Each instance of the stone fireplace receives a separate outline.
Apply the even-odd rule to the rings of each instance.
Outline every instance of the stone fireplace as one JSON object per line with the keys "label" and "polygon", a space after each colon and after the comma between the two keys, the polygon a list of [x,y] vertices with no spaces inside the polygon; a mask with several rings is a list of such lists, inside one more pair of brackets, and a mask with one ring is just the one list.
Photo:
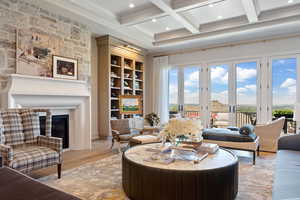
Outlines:
{"label": "stone fireplace", "polygon": [[68,139],[69,149],[74,150],[91,149],[91,102],[89,85],[86,81],[74,80],[66,80],[50,78],[29,76],[13,74],[8,77],[8,81],[6,87],[0,93],[0,108],[46,108],[51,110],[53,116],[58,115],[67,115],[69,119],[69,132]]}

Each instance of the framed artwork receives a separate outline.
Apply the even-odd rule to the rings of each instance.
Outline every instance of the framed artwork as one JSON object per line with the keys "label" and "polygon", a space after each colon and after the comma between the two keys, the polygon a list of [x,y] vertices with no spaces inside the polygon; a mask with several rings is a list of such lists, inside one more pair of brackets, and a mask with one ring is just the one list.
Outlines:
{"label": "framed artwork", "polygon": [[133,95],[120,95],[119,99],[120,105],[120,114],[142,114],[142,109],[141,96]]}
{"label": "framed artwork", "polygon": [[53,77],[56,78],[70,79],[77,80],[78,76],[77,78],[78,63],[76,59],[69,58],[58,56],[53,56]]}
{"label": "framed artwork", "polygon": [[17,73],[27,75],[48,77],[52,77],[52,55],[59,54],[59,49],[61,49],[60,45],[62,44],[62,39],[54,35],[50,35],[43,31],[32,28],[28,29],[18,29],[16,34],[17,36],[17,44],[16,59]]}

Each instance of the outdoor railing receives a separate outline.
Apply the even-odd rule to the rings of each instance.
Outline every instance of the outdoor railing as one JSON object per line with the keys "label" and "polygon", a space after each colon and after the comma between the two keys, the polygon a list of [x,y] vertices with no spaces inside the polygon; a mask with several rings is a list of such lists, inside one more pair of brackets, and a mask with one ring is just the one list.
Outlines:
{"label": "outdoor railing", "polygon": [[[249,124],[256,125],[256,113],[254,112],[237,112],[236,115],[236,123],[235,123],[237,127],[241,127],[246,124]],[[211,115],[211,126],[214,127],[219,127],[215,124],[217,124],[217,121],[222,121],[225,127],[226,121],[229,127],[230,124],[229,119],[229,114],[228,112],[228,117],[224,119],[219,119],[218,115],[223,113],[225,114],[227,113],[221,112],[212,112]]]}
{"label": "outdoor railing", "polygon": [[[246,124],[250,124],[255,125],[256,123],[256,113],[252,112],[237,112],[236,115],[236,123],[238,127],[240,127]],[[201,117],[201,113],[198,111],[184,111],[184,117],[189,118],[199,118]],[[223,112],[212,112],[211,114],[212,126],[214,126],[213,122],[216,121],[213,116],[217,116],[218,114]],[[229,119],[230,118],[226,119],[223,121],[227,121],[229,125]],[[169,114],[173,114],[175,113],[171,113]]]}

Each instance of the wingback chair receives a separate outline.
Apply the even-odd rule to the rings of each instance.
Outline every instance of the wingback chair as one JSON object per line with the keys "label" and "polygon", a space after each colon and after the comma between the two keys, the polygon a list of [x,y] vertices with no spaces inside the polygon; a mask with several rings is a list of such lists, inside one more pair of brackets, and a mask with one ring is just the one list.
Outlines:
{"label": "wingback chair", "polygon": [[[17,170],[23,173],[28,173],[33,170],[43,168],[57,164],[58,178],[61,177],[62,154],[63,146],[61,138],[51,137],[51,112],[46,109],[8,109],[10,110],[0,111],[0,154],[4,162],[4,165]],[[43,113],[46,113],[46,136],[40,135],[40,130],[39,113]]]}
{"label": "wingback chair", "polygon": [[285,117],[282,117],[278,119],[273,121],[270,123],[263,125],[256,125],[255,130],[256,135],[259,136],[260,140],[260,150],[262,151],[275,152],[277,151],[278,141],[279,139],[284,125]]}

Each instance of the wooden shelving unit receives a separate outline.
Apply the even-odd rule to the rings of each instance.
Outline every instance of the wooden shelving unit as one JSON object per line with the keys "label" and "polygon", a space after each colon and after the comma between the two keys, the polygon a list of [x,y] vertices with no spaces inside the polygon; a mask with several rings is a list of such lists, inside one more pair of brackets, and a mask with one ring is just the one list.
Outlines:
{"label": "wooden shelving unit", "polygon": [[106,137],[110,135],[110,119],[121,119],[134,117],[131,115],[122,115],[119,111],[119,95],[140,95],[144,106],[144,81],[145,53],[141,48],[140,52],[137,48],[130,48],[131,45],[125,42],[109,36],[104,36],[97,38],[98,45],[99,59],[98,81],[99,87],[99,132],[102,137]]}

